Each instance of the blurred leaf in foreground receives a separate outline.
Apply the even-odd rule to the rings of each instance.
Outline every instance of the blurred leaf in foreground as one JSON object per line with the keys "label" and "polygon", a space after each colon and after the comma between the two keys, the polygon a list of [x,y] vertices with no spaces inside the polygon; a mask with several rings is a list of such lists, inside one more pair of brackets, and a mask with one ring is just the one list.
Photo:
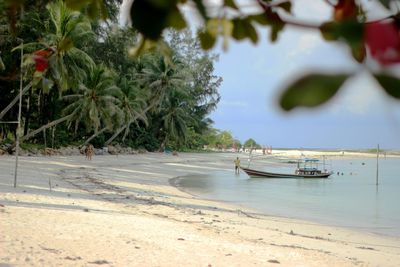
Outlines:
{"label": "blurred leaf in foreground", "polygon": [[374,74],[374,76],[378,82],[385,91],[388,94],[393,97],[397,99],[400,99],[400,79],[387,74]]}
{"label": "blurred leaf in foreground", "polygon": [[342,85],[349,76],[349,74],[337,74],[333,75],[323,74],[309,74],[297,80],[286,88],[280,99],[280,105],[285,111],[289,111],[297,107],[303,106],[304,107],[314,107],[320,105],[324,103],[333,97],[338,91]]}

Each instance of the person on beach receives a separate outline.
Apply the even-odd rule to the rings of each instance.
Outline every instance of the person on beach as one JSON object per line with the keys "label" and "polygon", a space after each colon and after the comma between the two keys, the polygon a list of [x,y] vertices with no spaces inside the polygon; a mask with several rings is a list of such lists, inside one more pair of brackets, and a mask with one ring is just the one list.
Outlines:
{"label": "person on beach", "polygon": [[234,161],[235,165],[235,174],[239,174],[240,168],[239,170],[240,166],[240,160],[238,156]]}
{"label": "person on beach", "polygon": [[92,144],[88,144],[85,149],[85,153],[86,159],[91,160],[93,155],[94,155],[94,148]]}

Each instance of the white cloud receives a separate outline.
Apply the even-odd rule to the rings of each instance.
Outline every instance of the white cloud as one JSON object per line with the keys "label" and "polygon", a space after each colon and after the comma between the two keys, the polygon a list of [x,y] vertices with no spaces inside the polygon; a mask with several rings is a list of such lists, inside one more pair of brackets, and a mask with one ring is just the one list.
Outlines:
{"label": "white cloud", "polygon": [[322,41],[318,34],[312,33],[307,33],[302,35],[301,35],[297,42],[297,44],[294,50],[290,51],[287,56],[290,59],[299,55],[310,54],[314,48],[315,49],[320,43],[321,45]]}
{"label": "white cloud", "polygon": [[353,114],[361,116],[369,113],[382,111],[384,109],[385,101],[384,95],[383,91],[379,90],[379,86],[373,78],[367,73],[360,73],[360,74],[346,82],[339,95],[332,103],[330,109],[331,113]]}
{"label": "white cloud", "polygon": [[[390,15],[388,11],[378,2],[380,1],[361,0],[361,2],[363,6],[363,11],[366,13],[369,20],[374,20],[381,19]],[[394,0],[393,3],[391,4],[394,4]]]}
{"label": "white cloud", "polygon": [[316,22],[316,23],[328,20],[331,17],[332,9],[325,1],[307,0],[295,0],[297,1],[292,1],[293,5],[293,12],[297,18],[301,19],[303,22],[303,20],[312,22]]}

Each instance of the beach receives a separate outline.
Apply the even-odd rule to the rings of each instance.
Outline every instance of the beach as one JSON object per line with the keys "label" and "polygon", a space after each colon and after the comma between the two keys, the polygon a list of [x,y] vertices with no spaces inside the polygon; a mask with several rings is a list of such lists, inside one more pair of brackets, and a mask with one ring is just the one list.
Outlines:
{"label": "beach", "polygon": [[[83,156],[20,157],[18,175],[17,188],[13,188],[15,156],[0,156],[0,266],[254,266],[400,266],[400,239],[319,224],[314,222],[269,216],[243,207],[199,198],[180,190],[174,186],[175,179],[187,175],[199,175],[218,170],[234,171],[234,159],[238,156],[245,158],[244,154],[230,153],[180,153],[176,156],[160,153],[145,153],[132,155],[107,155],[95,156],[90,162]],[[312,157],[317,152],[280,150],[276,152],[279,156],[298,157],[300,152]],[[374,154],[346,153],[347,157],[372,157]],[[343,156],[336,152],[330,156]]]}

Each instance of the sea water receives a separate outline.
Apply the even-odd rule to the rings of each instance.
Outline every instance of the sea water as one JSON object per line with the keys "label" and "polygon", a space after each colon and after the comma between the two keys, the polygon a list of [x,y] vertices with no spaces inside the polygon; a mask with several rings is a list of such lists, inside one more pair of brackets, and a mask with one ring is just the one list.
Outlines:
{"label": "sea water", "polygon": [[[379,158],[379,174],[378,185],[376,185],[377,163],[375,158],[338,159],[329,161],[331,165],[330,169],[335,173],[327,179],[289,179],[267,178],[251,178],[243,172],[236,176],[234,172],[218,171],[205,176],[196,175],[184,177],[178,181],[178,186],[195,195],[204,198],[234,203],[254,209],[264,214],[294,218],[318,222],[327,225],[344,227],[386,235],[400,237],[400,158],[387,158]],[[268,171],[286,173],[292,173],[296,167],[294,164],[280,164],[276,161],[259,168]]]}

